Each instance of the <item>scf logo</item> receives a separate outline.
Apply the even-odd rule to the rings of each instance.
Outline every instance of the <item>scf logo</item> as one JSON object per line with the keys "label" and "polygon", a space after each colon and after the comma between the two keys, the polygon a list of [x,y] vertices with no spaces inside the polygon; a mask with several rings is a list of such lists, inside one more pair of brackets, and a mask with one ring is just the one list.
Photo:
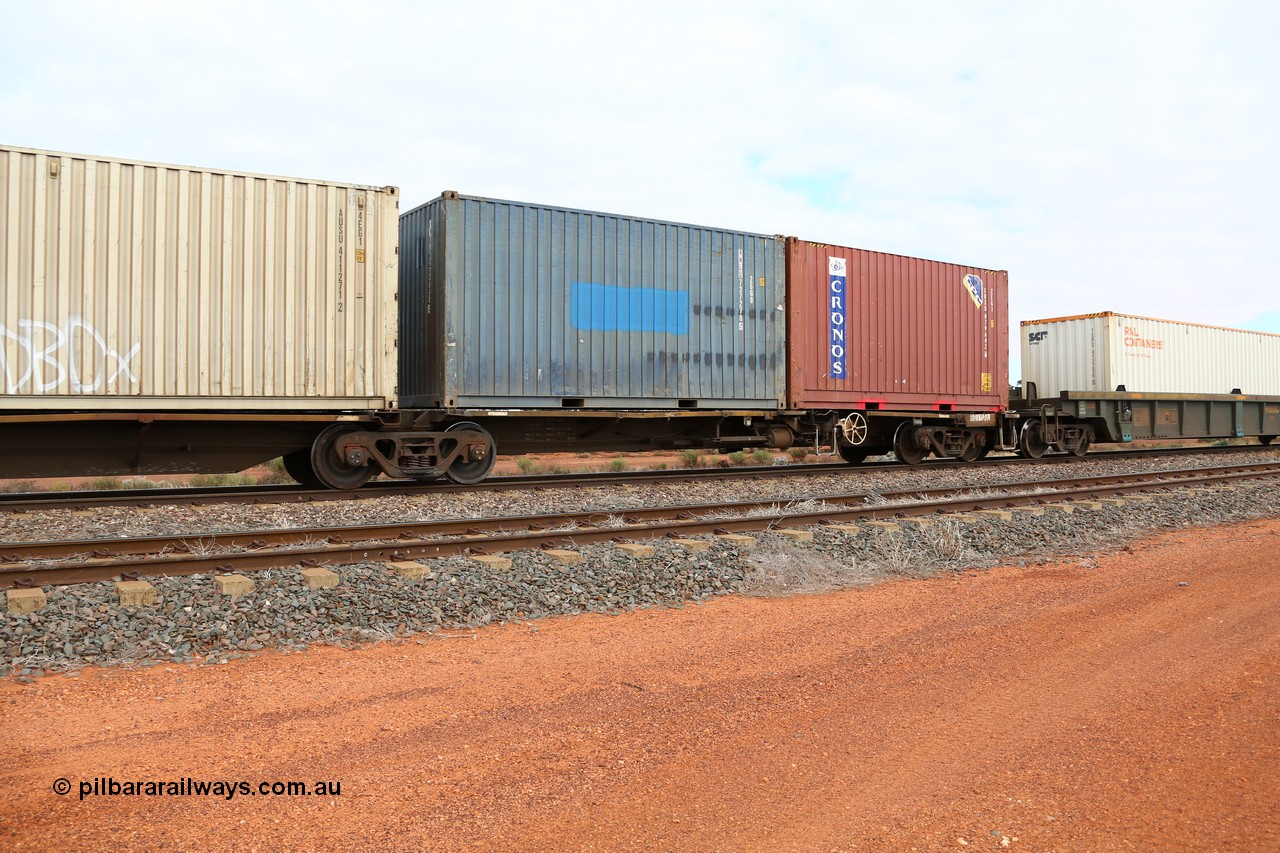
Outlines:
{"label": "scf logo", "polygon": [[1031,344],[1037,344],[1047,339],[1049,332],[1047,331],[1038,331],[1036,332],[1032,332],[1028,334],[1028,342]]}

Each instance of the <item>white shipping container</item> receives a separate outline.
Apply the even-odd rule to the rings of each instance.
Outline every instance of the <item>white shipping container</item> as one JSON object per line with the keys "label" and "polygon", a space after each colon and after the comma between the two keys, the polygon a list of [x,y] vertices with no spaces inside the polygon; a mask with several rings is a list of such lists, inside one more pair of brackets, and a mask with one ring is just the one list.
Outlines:
{"label": "white shipping container", "polygon": [[394,187],[370,187],[0,146],[0,411],[329,411],[391,407],[395,404],[398,193]]}
{"label": "white shipping container", "polygon": [[1034,382],[1034,395],[1042,398],[1057,397],[1063,391],[1079,392],[1114,391],[1122,384],[1129,393],[1228,394],[1237,389],[1249,396],[1280,396],[1280,335],[1103,312],[1079,316],[1029,321],[1021,323],[1022,371],[1024,394]]}

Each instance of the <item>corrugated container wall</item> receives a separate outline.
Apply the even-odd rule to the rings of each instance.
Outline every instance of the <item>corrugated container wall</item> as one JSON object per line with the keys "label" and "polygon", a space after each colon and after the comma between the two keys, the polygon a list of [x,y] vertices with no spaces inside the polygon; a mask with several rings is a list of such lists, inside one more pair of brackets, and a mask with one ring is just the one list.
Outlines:
{"label": "corrugated container wall", "polygon": [[1008,273],[788,238],[788,276],[791,364],[789,394],[792,407],[807,409],[858,409],[912,411],[997,411],[1004,407],[1008,389]]}
{"label": "corrugated container wall", "polygon": [[398,194],[396,190],[14,148],[0,147],[0,375],[4,384],[0,405],[7,410],[327,410],[382,408],[394,405]]}
{"label": "corrugated container wall", "polygon": [[713,408],[777,409],[785,403],[784,246],[781,238],[614,215],[446,194],[401,216],[401,395],[403,407],[708,409]]}
{"label": "corrugated container wall", "polygon": [[1080,316],[1021,322],[1021,351],[1024,388],[1034,382],[1036,397],[1057,397],[1063,391],[1115,391],[1119,384],[1134,393],[1227,394],[1238,388],[1246,395],[1280,396],[1280,335],[1103,312]]}

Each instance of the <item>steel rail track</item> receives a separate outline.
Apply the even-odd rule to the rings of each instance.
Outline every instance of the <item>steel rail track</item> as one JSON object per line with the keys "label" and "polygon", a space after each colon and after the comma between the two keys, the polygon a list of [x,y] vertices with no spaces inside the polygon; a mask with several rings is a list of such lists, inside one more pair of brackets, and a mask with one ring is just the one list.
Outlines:
{"label": "steel rail track", "polygon": [[[779,507],[784,501],[754,501],[550,515],[450,521],[188,537],[208,546],[255,548],[210,554],[164,552],[119,559],[95,556],[83,562],[51,565],[0,564],[0,587],[75,583],[123,577],[170,576],[370,561],[404,560],[609,541],[765,530],[783,523],[792,526],[950,513],[1097,498],[1112,495],[1280,476],[1280,463],[1155,472],[931,490],[914,490],[873,495],[883,499],[924,496],[926,500],[894,504],[866,504],[872,494],[816,496],[785,501],[787,505],[820,500],[828,506],[812,511],[789,512]],[[33,543],[29,548],[75,546],[112,546],[113,540],[88,543]],[[712,513],[755,511],[763,509],[775,511],[739,518],[707,517]],[[170,536],[137,540],[115,540],[143,545],[178,541]],[[971,493],[999,488],[1035,490],[994,496]],[[372,536],[371,542],[348,542],[347,536]],[[316,546],[308,538],[327,534],[330,540]],[[611,518],[622,516],[623,526],[602,526]],[[277,545],[303,545],[265,550],[272,536]],[[7,559],[33,559],[20,551]],[[424,540],[423,536],[452,536],[456,538]]]}
{"label": "steel rail track", "polygon": [[[58,540],[28,543],[0,543],[0,563],[88,556],[95,559],[115,559],[126,555],[183,553],[218,547],[227,549],[285,547],[319,543],[339,544],[442,536],[477,535],[527,526],[531,517],[498,517],[482,519],[455,519],[256,531],[83,540]],[[611,510],[594,510],[534,518],[534,523],[545,525],[597,525],[609,519],[623,518],[625,524],[658,519],[687,517],[696,512],[749,512],[780,505],[794,505],[807,502],[865,506],[871,501],[937,500],[984,491],[1042,491],[1073,487],[1149,482],[1154,478],[1172,480],[1204,472],[1209,469],[1189,469],[1179,472],[1145,472],[988,484],[873,492],[810,494],[805,496]],[[1255,470],[1260,466],[1235,466],[1211,470],[1226,473]],[[1280,463],[1259,463],[1263,466],[1280,468]]]}
{"label": "steel rail track", "polygon": [[[843,463],[820,463],[780,466],[679,469],[665,471],[603,472],[551,475],[525,475],[493,477],[477,484],[462,485],[441,481],[427,483],[399,480],[376,480],[355,491],[339,491],[288,484],[268,486],[233,486],[198,488],[127,489],[47,493],[19,493],[0,495],[0,511],[18,513],[57,509],[85,510],[102,507],[204,505],[232,503],[279,503],[374,499],[389,496],[433,495],[510,489],[563,488],[582,486],[681,482],[690,478],[713,479],[814,476],[830,474],[918,470],[923,466],[908,466],[895,461],[851,466]],[[1111,457],[1142,458],[1194,453],[1228,454],[1265,449],[1262,445],[1238,445],[1218,448],[1154,449],[1096,451],[1084,457],[1056,454],[1035,460],[1014,456],[987,458],[980,465],[1057,464],[1089,461]],[[956,460],[931,459],[922,464],[930,469],[968,467],[980,463],[967,463]]]}

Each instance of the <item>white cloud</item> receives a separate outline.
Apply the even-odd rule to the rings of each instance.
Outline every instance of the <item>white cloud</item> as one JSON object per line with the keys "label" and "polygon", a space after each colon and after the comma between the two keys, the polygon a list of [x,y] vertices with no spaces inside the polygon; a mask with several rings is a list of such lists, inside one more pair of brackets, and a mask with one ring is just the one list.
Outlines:
{"label": "white cloud", "polygon": [[1280,26],[1280,6],[1244,3],[909,4],[577,3],[163,4],[9,4],[0,82],[0,138],[13,144],[401,186],[408,206],[448,189],[775,233],[1010,269],[1014,320],[1106,309],[1234,326],[1277,310],[1277,225],[1280,63],[1271,43]]}

